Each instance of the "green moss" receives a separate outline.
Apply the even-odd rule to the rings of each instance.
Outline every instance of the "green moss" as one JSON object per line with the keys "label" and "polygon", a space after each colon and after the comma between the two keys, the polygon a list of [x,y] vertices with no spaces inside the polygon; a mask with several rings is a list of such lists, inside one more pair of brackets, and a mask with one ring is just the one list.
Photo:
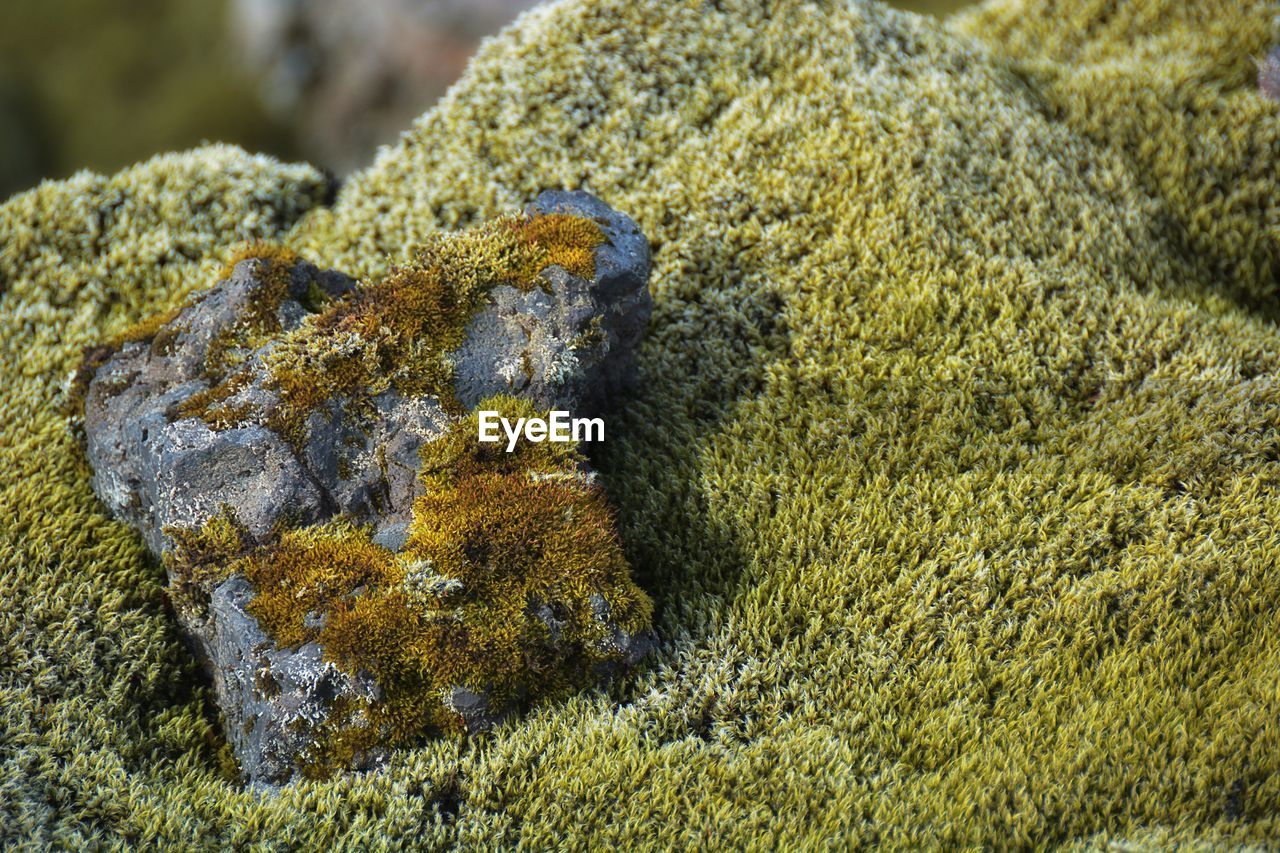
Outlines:
{"label": "green moss", "polygon": [[[1280,134],[1273,103],[1257,95],[1257,66],[1280,34],[1272,32],[1278,8],[1248,5],[1229,23],[1206,16],[1203,4],[1113,4],[1106,0],[1088,0],[1068,6],[1056,21],[1039,14],[1027,15],[1019,2],[991,2],[958,16],[954,25],[963,32],[989,39],[995,52],[1033,86],[1047,109],[1084,139],[1133,159],[1132,173],[1141,189],[1159,202],[1157,214],[1167,223],[1171,242],[1205,268],[1223,290],[1274,319],[1280,319],[1280,239],[1269,213],[1274,209],[1276,152],[1280,150]],[[1166,50],[1144,41],[1140,34],[1157,29]],[[1232,44],[1242,34],[1237,20],[1250,18],[1247,37]],[[1089,38],[1094,26],[1105,26],[1108,38]],[[1108,99],[1096,96],[1103,89],[1113,93]]]}
{"label": "green moss", "polygon": [[[111,179],[77,178],[0,207],[2,482],[0,491],[0,692],[12,759],[2,765],[4,830],[43,845],[247,846],[285,838],[307,847],[376,846],[390,838],[439,847],[837,847],[1272,846],[1279,833],[1280,503],[1276,501],[1280,334],[1262,304],[1279,198],[1274,171],[1250,172],[1275,146],[1277,107],[1258,96],[1249,63],[1275,43],[1274,2],[994,0],[981,7],[992,22],[954,29],[863,3],[717,1],[690,13],[652,0],[568,0],[530,15],[489,44],[442,104],[284,239],[306,256],[375,281],[427,235],[484,219],[553,186],[585,186],[637,219],[654,248],[654,318],[639,357],[640,380],[594,453],[640,583],[654,595],[661,653],[633,683],[544,705],[481,744],[438,738],[398,751],[384,770],[259,796],[224,782],[201,734],[216,713],[158,601],[159,575],[132,533],[107,520],[71,458],[72,443],[49,404],[81,348],[209,280],[234,229],[277,221],[251,207],[255,197],[294,211],[310,193],[298,172],[188,154]],[[124,188],[129,212],[98,232],[95,217]],[[448,789],[451,820],[426,797]]]}
{"label": "green moss", "polygon": [[228,403],[229,399],[242,390],[252,381],[252,375],[246,370],[241,370],[216,385],[211,386],[192,395],[182,402],[177,409],[178,418],[198,417],[215,429],[228,429],[240,423],[252,412],[248,406]]}
{"label": "green moss", "polygon": [[160,330],[174,320],[181,312],[184,305],[180,305],[166,311],[156,313],[130,326],[120,333],[110,339],[110,345],[117,350],[126,344],[139,342],[152,343]]}
{"label": "green moss", "polygon": [[[584,349],[601,345],[606,339],[601,318],[597,316],[592,318],[587,328],[572,340],[569,348],[573,350]],[[526,362],[525,368],[526,376],[531,368]]]}
{"label": "green moss", "polygon": [[[573,443],[546,442],[532,443],[521,437],[511,452],[507,452],[507,442],[480,443],[477,438],[479,432],[478,417],[474,411],[442,436],[422,447],[419,477],[429,494],[440,494],[454,488],[460,480],[491,474],[504,477],[525,474],[533,476],[574,471],[581,452]],[[487,409],[500,412],[513,423],[519,418],[532,418],[540,414],[528,400],[503,395],[484,400],[475,410]]]}

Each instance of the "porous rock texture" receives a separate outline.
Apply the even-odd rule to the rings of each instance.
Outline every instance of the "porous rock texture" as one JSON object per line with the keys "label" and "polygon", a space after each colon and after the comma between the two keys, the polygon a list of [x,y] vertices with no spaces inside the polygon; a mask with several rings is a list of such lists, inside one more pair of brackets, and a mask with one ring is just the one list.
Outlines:
{"label": "porous rock texture", "polygon": [[[170,549],[165,530],[200,526],[224,505],[233,506],[240,521],[259,539],[268,537],[286,512],[307,524],[333,512],[332,484],[321,483],[284,439],[258,422],[220,431],[198,417],[182,417],[181,405],[212,385],[206,377],[210,353],[219,337],[246,321],[269,288],[267,260],[251,258],[239,262],[227,277],[139,340],[125,341],[98,364],[87,364],[84,421],[87,457],[92,469],[94,489],[112,514],[139,530],[156,556]],[[349,277],[302,262],[290,267],[286,293],[271,310],[282,332],[295,329],[309,312],[301,305],[313,283],[332,298],[344,295],[356,285]],[[439,431],[441,424],[428,420],[421,426],[427,436]],[[268,392],[260,383],[245,390],[260,396]]]}
{"label": "porous rock texture", "polygon": [[[524,216],[574,216],[599,228],[603,242],[591,248],[590,280],[555,264],[542,269],[534,287],[497,284],[467,322],[462,344],[450,354],[452,393],[443,399],[389,382],[345,388],[315,406],[292,434],[281,429],[278,416],[289,401],[273,370],[273,355],[297,339],[326,346],[323,357],[307,361],[306,385],[322,384],[329,368],[324,356],[349,348],[351,332],[322,325],[326,307],[339,316],[360,299],[389,315],[373,288],[362,294],[352,278],[270,250],[244,249],[225,279],[90,359],[79,381],[86,383],[83,424],[94,489],[111,513],[140,531],[152,552],[165,559],[179,622],[211,676],[228,739],[246,778],[255,783],[285,783],[307,764],[338,708],[382,701],[383,686],[363,668],[336,666],[315,637],[291,646],[266,633],[254,612],[254,584],[202,548],[199,571],[217,573],[204,583],[190,575],[189,537],[230,511],[235,520],[237,545],[224,559],[230,565],[248,545],[270,546],[285,528],[304,528],[336,517],[370,529],[372,543],[399,553],[411,533],[415,503],[427,489],[419,475],[423,445],[443,436],[458,419],[455,408],[471,409],[501,395],[524,398],[540,409],[595,415],[633,379],[635,351],[651,314],[648,244],[634,222],[586,193],[552,192],[541,193]],[[609,658],[595,665],[633,666],[650,647],[649,632],[629,630],[615,618],[606,587],[578,592],[604,630]],[[511,710],[479,685],[435,684],[470,733],[490,728]],[[323,764],[363,769],[383,759],[389,746],[374,739],[340,761]],[[553,645],[573,639],[550,615],[557,602],[539,601],[529,616],[550,625]],[[356,610],[368,596],[366,581],[349,595]],[[435,278],[405,276],[406,286],[437,283]],[[582,464],[577,473],[589,484],[596,475]],[[439,583],[461,586],[461,579],[440,577]],[[318,606],[309,619],[326,618]]]}
{"label": "porous rock texture", "polygon": [[[991,0],[942,24],[863,2],[570,0],[534,10],[483,49],[452,93],[346,186],[331,208],[315,206],[313,172],[207,150],[152,162],[112,178],[79,177],[18,197],[4,206],[0,348],[3,482],[0,660],[3,831],[76,846],[99,838],[239,845],[286,837],[317,847],[407,838],[424,845],[753,847],[1272,846],[1280,831],[1280,501],[1277,293],[1280,113],[1257,89],[1257,63],[1277,41],[1275,3],[1258,0]],[[659,655],[635,681],[546,706],[484,743],[439,739],[393,754],[385,769],[255,797],[221,776],[211,708],[158,601],[163,580],[133,536],[97,504],[55,404],[82,347],[210,282],[220,247],[259,227],[317,262],[362,277],[379,273],[425,236],[511,209],[547,186],[582,186],[635,218],[653,246],[654,318],[638,356],[639,383],[596,461],[641,583],[654,594]]]}

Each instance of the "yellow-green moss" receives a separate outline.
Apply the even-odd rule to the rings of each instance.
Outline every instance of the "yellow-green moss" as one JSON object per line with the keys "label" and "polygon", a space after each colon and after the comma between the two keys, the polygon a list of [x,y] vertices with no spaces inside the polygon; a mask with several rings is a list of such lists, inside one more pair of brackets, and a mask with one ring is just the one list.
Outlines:
{"label": "yellow-green moss", "polygon": [[964,33],[989,39],[992,50],[1034,86],[1046,109],[1088,141],[1132,159],[1132,173],[1143,190],[1157,198],[1170,241],[1205,267],[1221,289],[1274,319],[1280,319],[1280,227],[1275,219],[1276,165],[1280,142],[1275,103],[1258,95],[1258,66],[1272,44],[1280,42],[1280,5],[1250,2],[1220,19],[1211,3],[1145,3],[1086,0],[1055,7],[1046,0],[1036,0],[1031,15],[1020,0],[982,4],[957,16],[953,25]]}
{"label": "yellow-green moss", "polygon": [[202,615],[207,608],[210,596],[214,588],[233,573],[235,561],[252,551],[255,546],[253,539],[238,521],[232,507],[224,505],[218,514],[212,517],[199,528],[191,529],[172,527],[164,531],[173,541],[173,546],[164,556],[165,568],[171,580],[168,588],[170,599],[176,609],[187,615]]}
{"label": "yellow-green moss", "polygon": [[248,406],[228,403],[229,399],[242,390],[252,381],[252,375],[246,370],[240,370],[219,383],[195,393],[182,402],[177,409],[177,415],[181,418],[198,417],[215,429],[228,429],[242,422],[252,412]]}
{"label": "yellow-green moss", "polygon": [[537,476],[573,471],[580,457],[580,450],[571,442],[529,442],[522,437],[509,453],[506,442],[478,442],[479,427],[476,412],[485,409],[500,412],[514,424],[518,418],[536,418],[540,414],[529,401],[505,395],[498,395],[484,401],[457,426],[422,447],[419,477],[430,495],[444,493],[455,487],[461,480],[487,474],[503,476],[526,474]]}
{"label": "yellow-green moss", "polygon": [[[134,218],[97,239],[93,227],[107,179],[54,185],[0,209],[4,235],[34,233],[38,252],[0,250],[0,450],[7,476],[0,493],[0,676],[9,759],[1,766],[3,829],[45,846],[294,844],[321,848],[405,842],[436,847],[1002,848],[1100,844],[1274,846],[1280,790],[1280,505],[1276,457],[1280,333],[1259,304],[1280,200],[1273,171],[1250,172],[1273,148],[1279,113],[1258,94],[1248,65],[1275,41],[1271,0],[996,0],[996,24],[951,29],[863,2],[571,0],[541,7],[489,44],[445,100],[286,238],[307,258],[375,280],[425,238],[514,208],[544,188],[584,186],[635,218],[654,247],[654,317],[639,356],[640,380],[594,453],[640,583],[653,593],[661,653],[632,683],[547,704],[479,744],[439,737],[398,752],[380,772],[291,787],[272,799],[225,784],[204,738],[217,714],[206,694],[188,692],[182,645],[153,601],[160,579],[132,536],[98,510],[48,402],[81,346],[177,299],[193,266],[216,265],[230,225],[182,225],[193,209],[237,211],[253,194],[185,157],[116,181],[164,174],[166,191],[130,196]],[[1184,221],[1221,257],[1210,270],[1178,235]],[[194,261],[153,262],[164,242],[178,242]],[[292,198],[271,175],[252,193]],[[1218,274],[1237,255],[1240,273]]]}

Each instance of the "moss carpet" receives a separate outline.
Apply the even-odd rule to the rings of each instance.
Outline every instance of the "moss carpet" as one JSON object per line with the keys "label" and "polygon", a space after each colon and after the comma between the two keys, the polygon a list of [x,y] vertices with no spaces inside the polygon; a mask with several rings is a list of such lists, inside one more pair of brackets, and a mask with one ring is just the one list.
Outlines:
{"label": "moss carpet", "polygon": [[[156,159],[108,179],[85,175],[13,198],[0,213],[0,832],[7,840],[285,846],[798,847],[1072,844],[1275,844],[1280,837],[1280,345],[1276,301],[1280,270],[1280,108],[1255,93],[1254,63],[1275,37],[1276,4],[1254,0],[994,0],[944,24],[863,2],[570,0],[531,12],[486,47],[451,93],[326,206],[319,174],[218,147]],[[229,243],[272,236],[330,265],[375,275],[426,235],[515,208],[542,188],[584,186],[636,218],[653,242],[655,311],[634,398],[610,419],[600,465],[640,582],[654,597],[662,649],[626,684],[543,705],[484,740],[439,739],[399,753],[387,770],[256,796],[228,782],[215,708],[165,612],[161,572],[135,538],[96,505],[58,405],[79,349],[209,283]]]}

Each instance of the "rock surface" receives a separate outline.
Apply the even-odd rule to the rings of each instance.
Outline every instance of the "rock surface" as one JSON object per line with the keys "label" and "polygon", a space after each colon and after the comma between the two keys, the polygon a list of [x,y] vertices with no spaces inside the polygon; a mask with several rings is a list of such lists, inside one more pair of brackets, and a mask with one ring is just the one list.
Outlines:
{"label": "rock surface", "polygon": [[[94,473],[93,488],[114,515],[138,529],[153,552],[161,555],[170,545],[163,532],[166,528],[199,526],[225,503],[236,507],[237,514],[258,537],[267,537],[287,507],[300,522],[316,521],[334,505],[320,483],[282,438],[257,423],[219,432],[197,418],[176,416],[179,405],[211,384],[204,377],[209,350],[220,334],[237,326],[266,287],[263,261],[251,258],[236,265],[230,277],[199,296],[150,338],[126,343],[98,369],[86,393],[85,426],[87,454]],[[356,283],[341,273],[320,271],[303,261],[292,269],[287,293],[276,312],[283,330],[295,329],[307,312],[299,301],[313,281],[334,297],[350,291]]]}
{"label": "rock surface", "polygon": [[[84,430],[94,489],[113,514],[137,529],[155,554],[171,558],[181,531],[196,531],[230,510],[248,538],[243,549],[269,547],[284,529],[299,529],[337,517],[370,527],[372,543],[394,552],[403,548],[422,489],[420,451],[459,419],[436,395],[404,391],[394,384],[376,393],[338,394],[309,413],[297,442],[274,425],[283,400],[269,368],[271,353],[322,306],[357,297],[360,289],[350,277],[295,259],[280,267],[268,258],[249,257],[234,264],[228,277],[155,326],[101,358],[85,394]],[[634,222],[586,193],[546,192],[527,209],[527,218],[561,213],[595,222],[605,239],[593,252],[594,274],[590,281],[553,264],[541,270],[539,287],[497,285],[467,324],[463,341],[452,356],[456,402],[467,410],[498,394],[528,399],[536,408],[594,414],[632,379],[634,352],[650,316],[648,244]],[[283,647],[273,641],[249,610],[256,590],[238,573],[217,582],[204,606],[178,609],[180,622],[211,673],[229,739],[250,781],[274,783],[291,778],[337,702],[378,702],[382,690],[369,672],[340,670],[314,641]],[[612,646],[604,670],[636,663],[651,644],[647,632],[628,632],[612,619],[605,597],[594,591],[588,605]],[[469,732],[488,728],[509,712],[511,703],[495,704],[481,687],[453,685],[444,700]],[[235,388],[220,404],[238,414],[228,423],[192,414],[192,403],[224,386]],[[344,762],[350,767],[369,767],[385,750],[362,750]],[[230,359],[240,367],[231,380],[210,365]],[[229,345],[257,327],[252,347]],[[543,618],[554,641],[559,639],[552,619]],[[584,467],[583,483],[594,480]]]}

